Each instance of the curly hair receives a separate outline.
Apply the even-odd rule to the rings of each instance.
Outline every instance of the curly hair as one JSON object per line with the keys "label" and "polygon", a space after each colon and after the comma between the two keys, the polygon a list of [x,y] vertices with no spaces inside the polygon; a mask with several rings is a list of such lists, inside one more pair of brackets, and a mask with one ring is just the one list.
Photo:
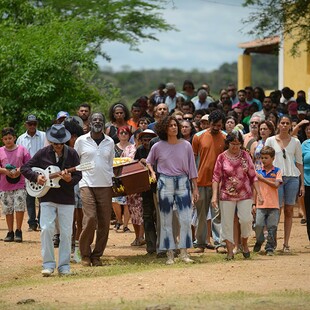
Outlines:
{"label": "curly hair", "polygon": [[222,121],[223,125],[225,122],[225,114],[220,110],[215,110],[211,112],[208,119],[210,123],[216,123],[220,121]]}
{"label": "curly hair", "polygon": [[120,108],[123,109],[124,115],[124,120],[127,121],[130,119],[130,113],[126,105],[120,102],[116,102],[118,103],[114,103],[110,108],[108,113],[109,119],[111,122],[115,122],[116,120],[114,116],[114,111],[115,113],[116,108]]}
{"label": "curly hair", "polygon": [[168,116],[158,122],[155,126],[155,130],[158,136],[161,140],[167,141],[168,139],[168,129],[171,122],[172,121],[174,120],[177,124],[178,128],[177,139],[179,139],[182,137],[181,130],[181,125],[179,121],[173,116]]}
{"label": "curly hair", "polygon": [[230,143],[236,140],[238,140],[241,144],[242,149],[243,147],[244,141],[243,136],[240,130],[233,130],[231,133],[227,134],[225,141],[225,149],[228,149]]}

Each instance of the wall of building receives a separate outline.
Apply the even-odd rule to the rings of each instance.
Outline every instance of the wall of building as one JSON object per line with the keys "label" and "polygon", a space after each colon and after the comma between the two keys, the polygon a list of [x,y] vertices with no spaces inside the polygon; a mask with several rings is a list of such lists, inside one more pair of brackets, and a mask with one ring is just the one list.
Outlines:
{"label": "wall of building", "polygon": [[310,91],[310,53],[305,51],[306,45],[307,44],[303,44],[300,49],[300,55],[295,57],[291,56],[289,52],[292,46],[291,40],[286,39],[284,40],[283,49],[283,86],[287,86],[294,90],[296,94],[300,90],[304,90],[308,94]]}

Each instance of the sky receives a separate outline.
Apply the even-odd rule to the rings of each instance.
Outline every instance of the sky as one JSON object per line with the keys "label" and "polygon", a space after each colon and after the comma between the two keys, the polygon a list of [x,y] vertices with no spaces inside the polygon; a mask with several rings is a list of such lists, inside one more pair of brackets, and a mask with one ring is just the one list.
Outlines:
{"label": "sky", "polygon": [[152,41],[144,42],[139,46],[140,52],[130,51],[128,46],[120,43],[112,43],[104,44],[103,50],[112,57],[111,63],[104,60],[96,60],[101,68],[109,67],[114,71],[120,71],[126,67],[129,70],[176,68],[186,71],[194,69],[208,72],[217,69],[222,64],[226,62],[231,63],[237,61],[238,57],[243,51],[238,46],[239,43],[249,41],[254,39],[245,34],[246,30],[242,20],[248,17],[250,9],[242,7],[242,0],[174,0],[169,3],[163,15],[166,21],[173,25],[179,30],[178,32],[172,31],[157,34],[158,41]]}

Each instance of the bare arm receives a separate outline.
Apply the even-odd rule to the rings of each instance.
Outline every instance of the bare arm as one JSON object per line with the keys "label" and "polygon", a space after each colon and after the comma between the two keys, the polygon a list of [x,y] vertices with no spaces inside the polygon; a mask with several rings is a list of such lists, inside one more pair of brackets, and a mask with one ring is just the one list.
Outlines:
{"label": "bare arm", "polygon": [[302,164],[296,163],[296,167],[299,169],[300,173],[300,189],[299,196],[303,197],[305,192],[304,181],[304,169]]}
{"label": "bare arm", "polygon": [[219,183],[214,181],[212,183],[212,195],[211,204],[213,208],[219,207],[218,206],[218,193]]}

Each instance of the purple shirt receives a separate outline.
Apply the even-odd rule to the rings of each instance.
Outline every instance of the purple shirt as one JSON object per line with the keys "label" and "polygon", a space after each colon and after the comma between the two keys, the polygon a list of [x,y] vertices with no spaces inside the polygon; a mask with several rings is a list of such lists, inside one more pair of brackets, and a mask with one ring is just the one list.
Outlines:
{"label": "purple shirt", "polygon": [[153,145],[148,156],[146,160],[147,164],[153,165],[157,164],[157,170],[158,172],[168,176],[174,176],[187,175],[190,179],[197,178],[197,171],[193,152],[191,144],[187,141],[180,139],[178,144],[170,144],[166,141],[161,140]]}

